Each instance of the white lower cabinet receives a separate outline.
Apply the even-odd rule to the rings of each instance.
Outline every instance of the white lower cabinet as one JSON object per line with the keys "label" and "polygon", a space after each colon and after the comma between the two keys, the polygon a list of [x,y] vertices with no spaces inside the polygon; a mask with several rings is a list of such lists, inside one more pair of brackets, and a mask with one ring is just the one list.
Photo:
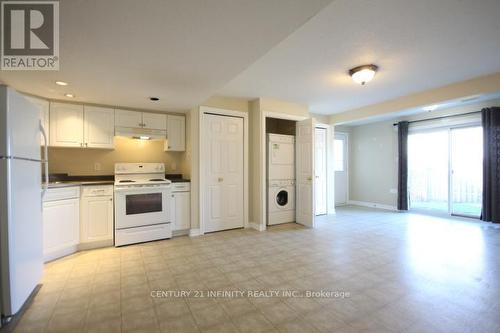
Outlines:
{"label": "white lower cabinet", "polygon": [[43,204],[43,238],[44,242],[43,253],[45,262],[76,252],[80,239],[79,234],[80,224],[79,217],[80,219],[79,209],[80,211],[79,187],[67,187],[61,188],[47,189]]}
{"label": "white lower cabinet", "polygon": [[172,189],[171,212],[171,216],[173,228],[174,231],[183,230],[189,230],[191,225],[190,220],[190,183],[174,183]]}
{"label": "white lower cabinet", "polygon": [[113,193],[113,186],[83,186],[80,209],[80,249],[87,249],[113,245]]}

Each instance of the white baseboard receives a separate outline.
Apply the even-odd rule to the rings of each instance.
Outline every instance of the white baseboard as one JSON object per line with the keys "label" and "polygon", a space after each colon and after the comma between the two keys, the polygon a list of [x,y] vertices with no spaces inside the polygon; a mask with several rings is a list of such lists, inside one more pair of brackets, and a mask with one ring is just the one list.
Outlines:
{"label": "white baseboard", "polygon": [[348,204],[351,205],[360,206],[386,210],[395,211],[397,211],[397,207],[396,206],[381,204],[369,202],[360,201],[350,200],[349,199]]}
{"label": "white baseboard", "polygon": [[336,210],[335,207],[332,207],[327,209],[327,214],[330,215],[336,214]]}
{"label": "white baseboard", "polygon": [[249,222],[247,228],[256,229],[254,230],[260,231],[264,231],[265,229],[265,228],[262,224],[251,222]]}
{"label": "white baseboard", "polygon": [[78,251],[88,250],[93,249],[107,247],[112,247],[114,244],[113,238],[108,240],[94,241],[95,242],[80,243],[78,246]]}
{"label": "white baseboard", "polygon": [[198,228],[194,229],[190,229],[189,232],[189,236],[192,237],[200,236],[202,234],[200,229]]}
{"label": "white baseboard", "polygon": [[183,230],[175,230],[172,232],[172,236],[174,237],[181,236],[189,235],[190,233],[190,229],[185,229]]}
{"label": "white baseboard", "polygon": [[70,255],[74,253],[78,252],[78,245],[76,244],[77,245],[66,246],[62,248],[57,249],[57,250],[46,253],[44,253],[44,263],[46,263],[60,258],[66,256]]}

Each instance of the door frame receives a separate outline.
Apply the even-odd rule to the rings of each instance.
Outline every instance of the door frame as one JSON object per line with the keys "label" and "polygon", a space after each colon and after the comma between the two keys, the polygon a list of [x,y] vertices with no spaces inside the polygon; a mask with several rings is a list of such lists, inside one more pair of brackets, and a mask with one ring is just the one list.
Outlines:
{"label": "door frame", "polygon": [[248,112],[229,110],[204,106],[200,106],[199,119],[200,129],[199,142],[200,154],[198,175],[199,177],[199,203],[200,235],[205,234],[205,211],[204,206],[205,202],[205,169],[207,152],[204,148],[204,139],[206,131],[206,119],[205,114],[207,113],[215,115],[230,117],[237,117],[243,119],[243,148],[244,152],[243,157],[243,210],[243,224],[244,228],[248,228],[249,224],[249,182],[248,178],[249,162],[249,144],[248,121]]}
{"label": "door frame", "polygon": [[259,172],[261,176],[260,179],[261,206],[262,208],[261,210],[262,214],[260,218],[260,225],[256,226],[256,229],[260,231],[265,231],[267,227],[266,223],[267,217],[267,199],[268,195],[267,190],[267,179],[266,175],[267,157],[266,122],[266,118],[270,117],[273,118],[297,121],[305,120],[310,117],[305,116],[301,116],[262,110],[260,120],[260,124],[259,128],[260,134],[260,161]]}
{"label": "door frame", "polygon": [[[338,207],[349,205],[350,197],[350,183],[349,162],[350,158],[349,143],[349,132],[341,131],[335,131],[334,135],[332,139],[332,146],[333,144],[333,140],[335,140],[335,135],[338,134],[344,135],[345,139],[345,150],[346,156],[344,156],[345,165],[346,179],[347,177],[346,186],[346,202],[343,204],[339,204]],[[335,206],[335,201],[334,204]]]}

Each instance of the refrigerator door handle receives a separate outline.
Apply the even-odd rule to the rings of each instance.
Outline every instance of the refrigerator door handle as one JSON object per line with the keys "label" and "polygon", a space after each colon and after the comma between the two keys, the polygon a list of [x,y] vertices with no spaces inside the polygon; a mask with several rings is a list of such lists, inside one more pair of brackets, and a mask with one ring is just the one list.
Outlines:
{"label": "refrigerator door handle", "polygon": [[42,193],[42,197],[44,196],[47,189],[48,189],[49,183],[49,168],[48,147],[48,141],[46,132],[42,124],[42,121],[40,120],[39,128],[44,139],[44,158],[41,163],[44,163],[45,170],[45,174],[44,175],[45,181],[42,187],[43,189]]}

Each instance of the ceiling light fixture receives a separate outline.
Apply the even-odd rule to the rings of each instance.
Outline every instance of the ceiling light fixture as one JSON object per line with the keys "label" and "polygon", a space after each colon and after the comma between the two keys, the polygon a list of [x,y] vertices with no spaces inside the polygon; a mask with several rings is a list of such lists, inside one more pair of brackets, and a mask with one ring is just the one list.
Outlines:
{"label": "ceiling light fixture", "polygon": [[150,97],[149,99],[152,101],[159,101],[159,98],[157,97]]}
{"label": "ceiling light fixture", "polygon": [[428,112],[436,110],[439,106],[438,104],[436,104],[432,105],[426,106],[422,108],[424,111],[428,111]]}
{"label": "ceiling light fixture", "polygon": [[67,94],[63,95],[69,98],[74,98],[75,96],[76,95],[69,93],[65,93]]}
{"label": "ceiling light fixture", "polygon": [[367,65],[364,65],[353,68],[349,70],[349,74],[355,82],[360,84],[363,85],[368,82],[372,80],[376,73],[378,69],[378,66],[371,64]]}
{"label": "ceiling light fixture", "polygon": [[61,81],[55,81],[55,84],[61,86],[67,86],[68,84],[67,82]]}

